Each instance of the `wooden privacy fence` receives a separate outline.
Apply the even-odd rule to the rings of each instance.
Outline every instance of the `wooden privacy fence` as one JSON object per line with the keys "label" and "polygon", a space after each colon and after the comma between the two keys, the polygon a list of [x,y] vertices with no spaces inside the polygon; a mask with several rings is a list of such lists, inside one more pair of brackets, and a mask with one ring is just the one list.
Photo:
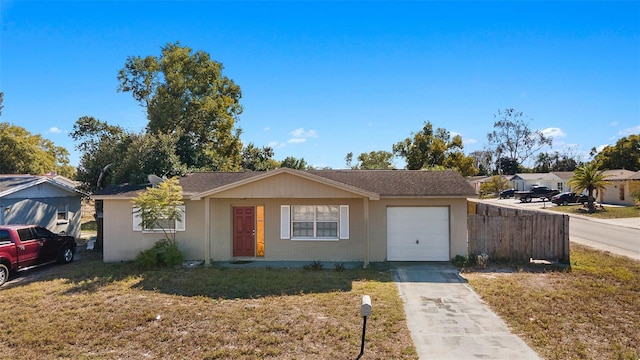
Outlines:
{"label": "wooden privacy fence", "polygon": [[569,263],[570,258],[569,237],[569,216],[564,214],[552,214],[544,212],[503,207],[484,203],[468,201],[468,250],[470,255],[488,254],[490,259],[502,259],[517,262],[528,262],[532,260],[545,260],[553,262]]}

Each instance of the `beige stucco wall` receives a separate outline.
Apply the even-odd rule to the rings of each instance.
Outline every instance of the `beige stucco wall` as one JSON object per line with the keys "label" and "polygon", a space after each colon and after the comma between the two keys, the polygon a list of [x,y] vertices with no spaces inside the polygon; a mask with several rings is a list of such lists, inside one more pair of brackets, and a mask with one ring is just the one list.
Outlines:
{"label": "beige stucco wall", "polygon": [[[279,199],[211,199],[212,227],[211,257],[213,261],[226,261],[232,259],[232,206],[264,206],[265,212],[265,256],[258,260],[274,261],[278,260],[291,261],[364,261],[365,247],[366,246],[362,224],[364,223],[362,214],[363,204],[363,199],[293,199],[289,201],[283,201]],[[349,205],[350,221],[350,239],[327,241],[299,241],[287,239],[280,239],[280,205],[316,205],[314,204],[331,205]]]}
{"label": "beige stucco wall", "polygon": [[[130,200],[104,200],[103,205],[103,224],[104,228],[103,241],[103,261],[108,262],[126,261],[133,260],[141,251],[151,248],[155,242],[163,238],[164,234],[160,232],[151,233],[138,231],[133,231],[133,208]],[[185,202],[186,224],[186,231],[178,231],[175,236],[179,247],[187,259],[203,259],[205,254],[204,233],[204,201],[187,201]]]}
{"label": "beige stucco wall", "polygon": [[598,201],[607,204],[611,204],[631,206],[635,204],[632,193],[637,190],[640,181],[624,180],[613,180],[605,188],[605,189],[599,197],[598,195]]}

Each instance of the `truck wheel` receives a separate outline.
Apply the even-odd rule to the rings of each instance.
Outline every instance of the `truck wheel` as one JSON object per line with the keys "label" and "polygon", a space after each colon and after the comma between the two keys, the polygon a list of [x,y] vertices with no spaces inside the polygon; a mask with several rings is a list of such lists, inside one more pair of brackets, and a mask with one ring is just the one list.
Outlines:
{"label": "truck wheel", "polygon": [[9,277],[9,270],[7,266],[3,264],[0,264],[0,286],[1,286],[6,282],[8,281]]}
{"label": "truck wheel", "polygon": [[562,205],[567,206],[568,205],[568,201],[566,200],[565,199],[562,203]]}
{"label": "truck wheel", "polygon": [[74,250],[69,246],[65,246],[61,252],[59,257],[58,260],[59,263],[66,264],[72,262],[74,258]]}
{"label": "truck wheel", "polygon": [[526,202],[530,203],[532,200],[532,198],[531,197],[527,197]]}

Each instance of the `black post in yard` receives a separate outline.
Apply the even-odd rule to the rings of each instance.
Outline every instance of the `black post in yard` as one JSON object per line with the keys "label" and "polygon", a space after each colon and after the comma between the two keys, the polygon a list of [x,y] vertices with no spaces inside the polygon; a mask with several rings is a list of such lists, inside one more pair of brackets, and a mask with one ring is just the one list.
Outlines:
{"label": "black post in yard", "polygon": [[356,360],[360,359],[364,352],[365,342],[366,326],[367,318],[365,315],[363,318],[363,319],[362,339],[361,340],[361,349],[359,354],[356,359]]}
{"label": "black post in yard", "polygon": [[361,311],[361,315],[363,318],[363,324],[361,344],[361,349],[359,354],[356,359],[357,360],[361,358],[364,352],[365,343],[366,327],[367,317],[371,315],[372,311],[371,300],[369,295],[364,295],[362,298]]}

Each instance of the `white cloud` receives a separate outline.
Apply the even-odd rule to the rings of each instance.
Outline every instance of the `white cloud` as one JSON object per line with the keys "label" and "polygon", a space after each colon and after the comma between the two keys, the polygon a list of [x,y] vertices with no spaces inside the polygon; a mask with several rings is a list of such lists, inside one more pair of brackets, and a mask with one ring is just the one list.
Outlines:
{"label": "white cloud", "polygon": [[281,143],[277,141],[271,141],[266,145],[274,149],[277,149],[285,147],[286,145],[285,143]]}
{"label": "white cloud", "polygon": [[605,147],[609,146],[609,144],[603,144],[605,145],[601,145],[596,148],[597,152],[601,152]]}
{"label": "white cloud", "polygon": [[610,123],[610,126],[614,127],[618,125],[618,122],[616,121],[614,121]]}
{"label": "white cloud", "polygon": [[464,139],[463,137],[463,144],[466,145],[476,144],[477,142],[477,140],[475,139]]}
{"label": "white cloud", "polygon": [[50,134],[51,133],[59,134],[64,132],[60,129],[56,127],[51,127],[49,130]]}
{"label": "white cloud", "polygon": [[307,141],[307,138],[313,138],[317,137],[317,132],[314,130],[308,130],[308,131],[303,128],[299,128],[294,130],[288,134],[293,137],[286,142],[291,143],[302,143]]}
{"label": "white cloud", "polygon": [[270,127],[266,127],[262,130],[266,132],[267,132],[271,130]]}
{"label": "white cloud", "polygon": [[566,135],[562,129],[558,128],[554,128],[553,127],[542,130],[542,132],[545,137],[556,138],[561,138],[566,137]]}
{"label": "white cloud", "polygon": [[293,137],[296,138],[302,138],[317,137],[317,133],[315,130],[311,130],[305,131],[305,129],[303,128],[299,128],[294,130],[289,134]]}
{"label": "white cloud", "polygon": [[626,137],[630,135],[636,134],[640,134],[640,125],[635,127],[625,129],[620,131],[618,134],[619,135],[623,137]]}

